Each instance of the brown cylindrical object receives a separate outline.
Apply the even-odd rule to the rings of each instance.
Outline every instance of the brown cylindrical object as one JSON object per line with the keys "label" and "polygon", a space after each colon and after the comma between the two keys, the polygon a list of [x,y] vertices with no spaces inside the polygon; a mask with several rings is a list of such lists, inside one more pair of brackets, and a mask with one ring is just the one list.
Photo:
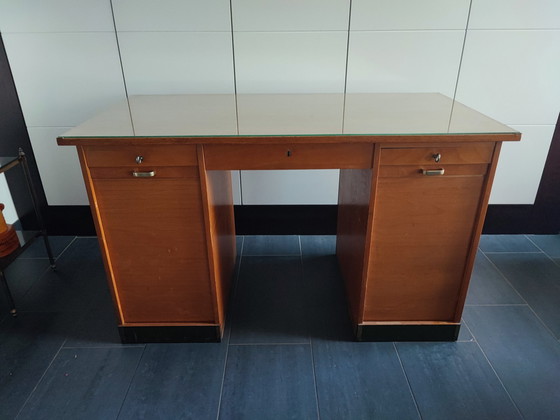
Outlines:
{"label": "brown cylindrical object", "polygon": [[5,207],[5,205],[1,203],[0,204],[0,234],[8,230],[8,227],[2,212]]}
{"label": "brown cylindrical object", "polygon": [[0,203],[0,257],[4,257],[10,254],[20,247],[20,243],[15,230],[14,230],[12,225],[7,224],[3,215],[2,212],[5,206]]}

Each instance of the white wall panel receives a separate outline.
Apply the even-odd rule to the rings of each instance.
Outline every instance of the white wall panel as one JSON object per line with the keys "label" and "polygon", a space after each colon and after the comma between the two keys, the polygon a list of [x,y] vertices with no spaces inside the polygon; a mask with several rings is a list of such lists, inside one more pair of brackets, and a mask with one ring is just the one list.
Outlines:
{"label": "white wall panel", "polygon": [[[344,80],[347,36],[346,32],[307,32],[241,33],[234,33],[235,45],[237,88],[238,93],[297,93],[320,92],[344,92]],[[243,204],[332,204],[337,202],[338,180],[338,171],[242,171],[241,179]]]}
{"label": "white wall panel", "polygon": [[233,201],[235,205],[237,205],[242,204],[241,195],[241,175],[240,171],[231,171],[232,183]]}
{"label": "white wall panel", "polygon": [[489,204],[533,204],[537,193],[542,173],[546,160],[555,126],[554,125],[532,126],[513,125],[511,126],[522,133],[522,140],[518,142],[504,142],[502,148]]}
{"label": "white wall panel", "polygon": [[556,0],[472,0],[472,4],[469,25],[469,29],[560,29],[560,1]]}
{"label": "white wall panel", "polygon": [[217,32],[121,32],[118,35],[126,84],[129,95],[144,94],[218,93],[234,93],[232,42],[230,33]]}
{"label": "white wall panel", "polygon": [[350,6],[350,0],[290,0],[286,1],[270,0],[232,0],[233,27],[234,31],[314,31],[337,30],[347,30]]}
{"label": "white wall panel", "polygon": [[339,170],[294,170],[282,171],[270,170],[268,171],[241,171],[242,191],[242,202],[247,205],[306,204],[336,204],[338,199],[338,188]]}
{"label": "white wall panel", "polygon": [[3,33],[16,32],[80,32],[103,31],[114,31],[110,0],[0,0],[0,29]]}
{"label": "white wall panel", "polygon": [[125,98],[122,76],[114,33],[54,33],[2,34],[27,126],[74,126],[84,121],[109,104]]}
{"label": "white wall panel", "polygon": [[457,100],[506,124],[555,124],[560,110],[560,30],[502,31],[472,30],[468,32],[457,92]]}
{"label": "white wall panel", "polygon": [[237,89],[238,93],[289,93],[344,92],[344,87],[347,36],[347,32],[288,32],[284,33],[276,32],[272,33],[258,32],[236,32],[234,36],[235,44],[235,58]]}
{"label": "white wall panel", "polygon": [[5,208],[3,212],[4,217],[7,223],[11,224],[18,220],[18,218],[6,180],[4,174],[0,174],[0,203],[4,204]]}
{"label": "white wall panel", "polygon": [[71,127],[33,127],[28,129],[31,142],[36,158],[39,171],[47,199],[49,205],[87,205],[88,201],[82,174],[77,155],[76,148],[67,146],[63,147],[58,146],[56,142],[56,137],[69,129]]}
{"label": "white wall panel", "polygon": [[113,6],[115,17],[115,23],[118,31],[231,31],[230,4],[229,0],[147,0],[113,0]]}
{"label": "white wall panel", "polygon": [[439,92],[449,96],[453,96],[458,72],[464,35],[464,31],[442,31],[368,32],[354,31],[350,33],[350,44],[348,61],[347,92],[351,93],[364,92]]}
{"label": "white wall panel", "polygon": [[374,0],[353,0],[352,7],[351,30],[412,30],[457,29],[465,29],[468,16],[470,0]]}

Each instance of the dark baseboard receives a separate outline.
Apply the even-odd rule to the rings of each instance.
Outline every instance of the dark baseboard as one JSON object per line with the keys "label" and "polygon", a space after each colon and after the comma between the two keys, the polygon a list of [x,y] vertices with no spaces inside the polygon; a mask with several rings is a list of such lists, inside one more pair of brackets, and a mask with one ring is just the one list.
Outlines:
{"label": "dark baseboard", "polygon": [[237,235],[291,235],[295,234],[306,235],[336,235],[337,211],[337,205],[238,205],[234,207],[235,213],[235,223]]}
{"label": "dark baseboard", "polygon": [[88,206],[48,206],[46,217],[47,234],[52,235],[87,236],[95,236],[96,234],[90,207]]}
{"label": "dark baseboard", "polygon": [[119,333],[123,344],[150,343],[172,343],[209,342],[221,342],[221,331],[219,326],[162,326],[122,327],[119,327]]}
{"label": "dark baseboard", "polygon": [[[240,235],[336,235],[337,211],[337,205],[238,205],[234,207],[235,215],[236,232]],[[485,234],[558,234],[558,217],[554,211],[555,218],[537,217],[534,205],[489,205],[483,232]],[[47,230],[50,235],[94,236],[96,234],[91,213],[89,206],[49,206],[47,213]]]}
{"label": "dark baseboard", "polygon": [[356,335],[357,341],[456,341],[460,330],[460,325],[452,324],[439,324],[435,325],[357,325]]}
{"label": "dark baseboard", "polygon": [[533,205],[489,205],[487,212],[483,229],[483,234],[524,234],[533,233],[533,227],[534,223],[532,219],[533,209]]}

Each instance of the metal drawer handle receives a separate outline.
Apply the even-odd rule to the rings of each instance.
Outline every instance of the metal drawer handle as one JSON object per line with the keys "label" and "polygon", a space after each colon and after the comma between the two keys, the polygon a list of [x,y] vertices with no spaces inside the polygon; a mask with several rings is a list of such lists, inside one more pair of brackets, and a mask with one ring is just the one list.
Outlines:
{"label": "metal drawer handle", "polygon": [[154,177],[156,174],[155,170],[154,170],[147,172],[143,172],[133,171],[132,174],[133,177],[143,178],[150,177]]}
{"label": "metal drawer handle", "polygon": [[442,167],[441,169],[423,170],[422,171],[423,175],[430,176],[439,176],[444,175],[445,170]]}

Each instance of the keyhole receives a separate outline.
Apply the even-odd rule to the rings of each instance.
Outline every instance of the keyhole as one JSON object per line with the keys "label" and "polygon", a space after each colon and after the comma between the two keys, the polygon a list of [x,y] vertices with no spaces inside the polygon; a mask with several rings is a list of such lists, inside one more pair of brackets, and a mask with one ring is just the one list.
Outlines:
{"label": "keyhole", "polygon": [[441,154],[439,153],[435,154],[433,154],[432,157],[433,157],[435,162],[440,162],[441,158]]}
{"label": "keyhole", "polygon": [[137,156],[135,160],[137,164],[141,164],[143,162],[144,158],[144,157],[140,155],[138,156]]}
{"label": "keyhole", "polygon": [[291,150],[287,150],[287,157],[291,157],[292,155],[292,151]]}

